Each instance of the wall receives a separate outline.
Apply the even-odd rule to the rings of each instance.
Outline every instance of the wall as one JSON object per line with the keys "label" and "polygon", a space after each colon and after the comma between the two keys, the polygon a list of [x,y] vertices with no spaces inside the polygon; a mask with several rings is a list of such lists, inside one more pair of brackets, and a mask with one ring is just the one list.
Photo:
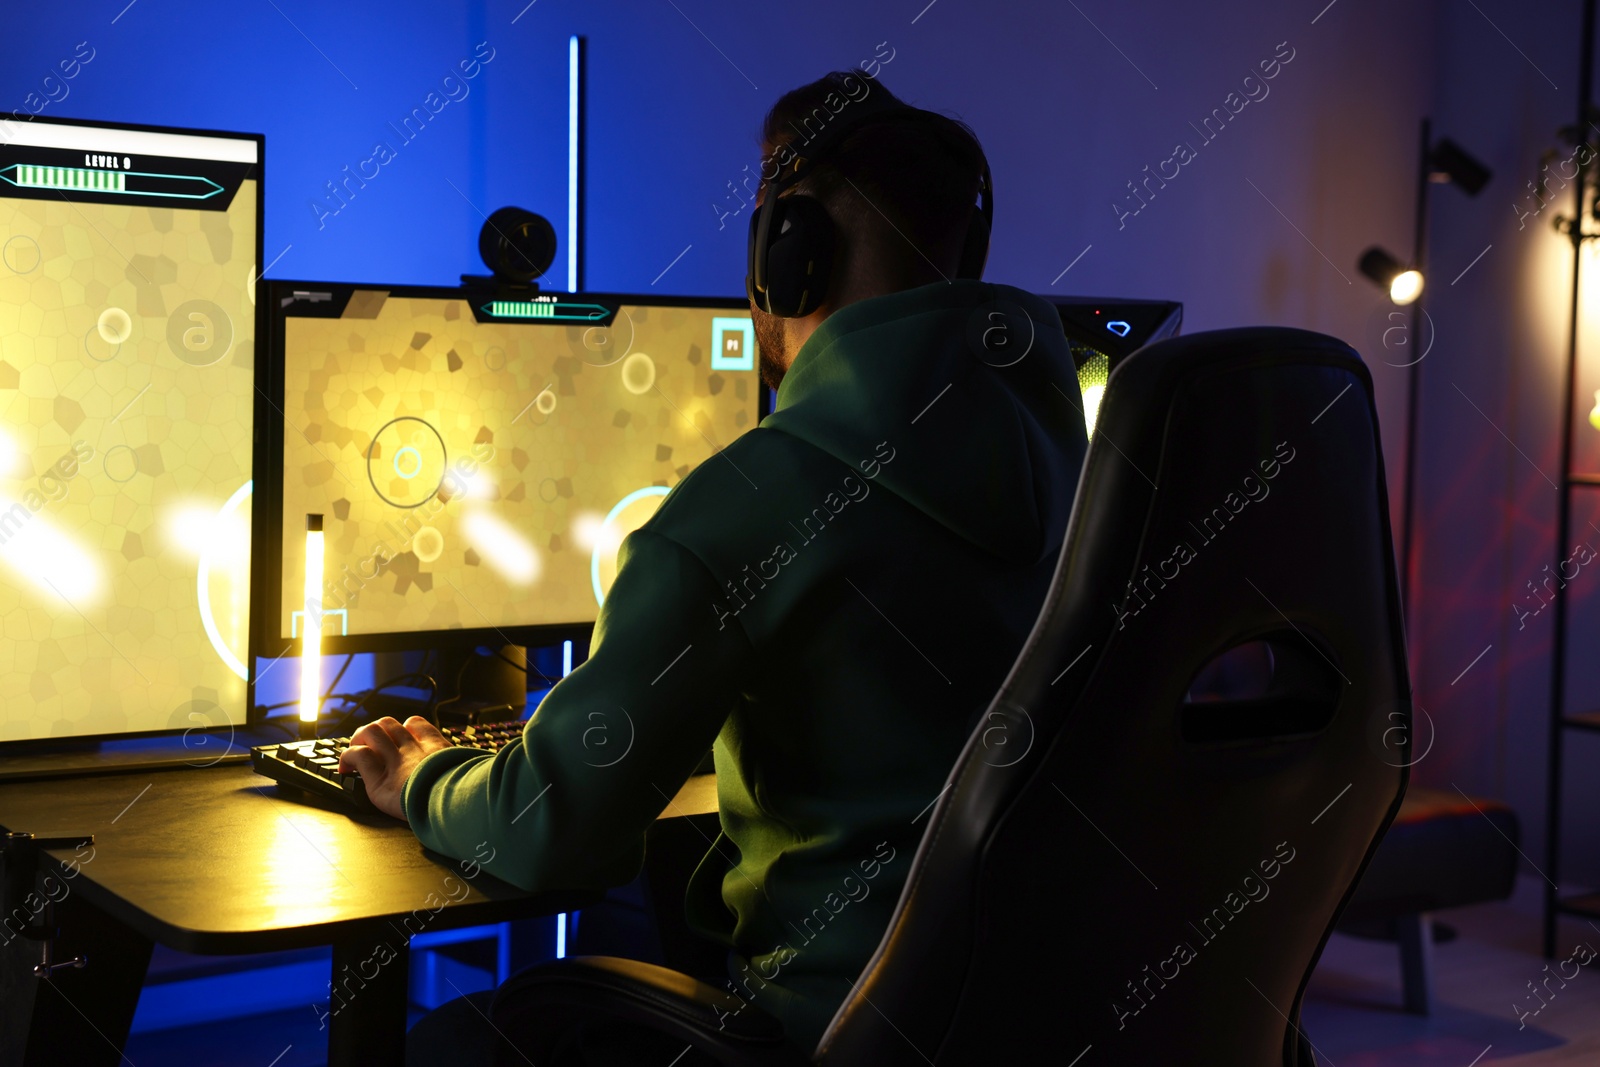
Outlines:
{"label": "wall", "polygon": [[[707,0],[690,3],[476,0],[441,11],[415,0],[333,7],[299,2],[222,8],[143,1],[82,7],[27,5],[10,14],[0,50],[0,102],[23,108],[53,64],[87,40],[96,55],[43,114],[260,131],[268,136],[268,277],[442,283],[478,268],[474,239],[484,214],[508,202],[564,218],[566,37],[576,31],[590,40],[587,287],[725,295],[742,291],[745,221],[733,188],[756,161],[754,137],[765,109],[780,92],[830,69],[884,56],[883,82],[910,101],[960,114],[981,133],[997,179],[996,230],[988,277],[1043,291],[1182,299],[1190,330],[1251,323],[1293,324],[1363,341],[1388,308],[1352,267],[1368,242],[1409,247],[1414,127],[1433,90],[1433,0],[1387,5],[1236,0],[1224,6],[1169,3],[990,6],[824,0],[789,9]],[[494,59],[409,142],[394,129],[482,41]],[[1394,499],[1398,502],[1404,374],[1376,367]],[[1127,184],[1163,167],[1180,140],[1199,150],[1135,215]],[[346,182],[381,139],[396,153],[365,186]],[[1233,93],[1245,105],[1209,143],[1196,130]],[[1292,58],[1266,83],[1243,80],[1280,52]]]}
{"label": "wall", "polygon": [[[1417,690],[1437,727],[1437,749],[1417,770],[1425,784],[1506,798],[1522,816],[1525,854],[1543,868],[1552,613],[1529,591],[1573,546],[1557,555],[1555,523],[1560,466],[1560,404],[1568,340],[1571,246],[1550,225],[1557,213],[1573,214],[1570,186],[1536,216],[1528,185],[1558,126],[1572,123],[1577,110],[1580,3],[1558,0],[1531,8],[1485,1],[1440,24],[1437,126],[1495,170],[1493,182],[1474,200],[1449,187],[1434,189],[1431,253],[1436,283],[1427,296],[1439,343],[1425,363],[1419,454],[1425,503],[1420,538]],[[1599,878],[1600,784],[1591,770],[1600,751],[1593,737],[1569,732],[1567,857],[1574,880]],[[1593,566],[1573,577],[1568,696],[1571,711],[1599,707],[1600,663],[1592,653],[1600,605]],[[1592,357],[1598,274],[1587,259],[1574,469],[1600,471],[1600,436],[1587,423],[1600,373]],[[1574,494],[1573,537],[1600,549],[1600,499],[1592,488]],[[1450,281],[1481,252],[1484,257],[1453,285]]]}
{"label": "wall", "polygon": [[[1525,283],[1535,238],[1512,238],[1505,207],[1514,171],[1543,133],[1569,109],[1477,15],[1422,0],[1258,0],[973,4],[960,0],[823,0],[780,7],[719,0],[476,0],[446,8],[413,0],[335,6],[290,0],[245,5],[99,0],[91,5],[23,5],[9,12],[0,51],[0,104],[20,108],[53,64],[87,39],[96,55],[43,114],[258,131],[268,135],[268,277],[442,283],[473,269],[481,213],[510,202],[564,218],[566,37],[584,33],[590,54],[587,285],[594,290],[732,294],[742,292],[746,216],[727,195],[756,157],[754,138],[764,110],[779,93],[825,72],[881,55],[883,82],[911,102],[959,114],[980,132],[995,171],[998,214],[988,277],[1040,291],[1181,299],[1190,331],[1244,324],[1286,324],[1339,334],[1371,353],[1390,306],[1354,269],[1367,244],[1410,249],[1417,120],[1441,98],[1440,128],[1488,157],[1500,175],[1480,203],[1438,189],[1435,259],[1445,271],[1493,239],[1498,250],[1432,306],[1441,326],[1440,354],[1427,361],[1427,556],[1418,679],[1429,707],[1450,720],[1449,738],[1421,770],[1525,798],[1538,765],[1534,718],[1512,729],[1506,708],[1537,691],[1537,636],[1510,648],[1495,586],[1536,571],[1549,509],[1548,489],[1451,399],[1441,354],[1473,368],[1464,385],[1549,469],[1549,397],[1507,367],[1551,367],[1557,336],[1524,328],[1545,297]],[[391,131],[481,41],[494,51],[463,99],[448,104],[408,143]],[[1406,372],[1373,359],[1395,513],[1399,515]],[[1512,34],[1559,80],[1569,81],[1565,19]],[[370,156],[376,140],[394,141],[395,157],[333,213],[325,185]],[[1197,147],[1193,158],[1134,215],[1127,183],[1160,166],[1181,140]],[[1484,691],[1435,693],[1487,641],[1497,647],[1479,668]],[[1257,95],[1207,144],[1192,126],[1245,92]],[[1491,301],[1515,292],[1522,319],[1503,322]],[[1510,0],[1481,0],[1502,25],[1513,25]],[[1281,65],[1265,84],[1244,80],[1277,54]],[[1468,459],[1491,480],[1480,488],[1457,473]],[[1538,276],[1559,289],[1557,266]]]}

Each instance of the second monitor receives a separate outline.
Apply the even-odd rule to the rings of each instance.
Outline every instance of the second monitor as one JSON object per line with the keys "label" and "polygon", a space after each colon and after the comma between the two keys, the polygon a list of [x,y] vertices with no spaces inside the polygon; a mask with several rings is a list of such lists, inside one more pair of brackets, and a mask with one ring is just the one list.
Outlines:
{"label": "second monitor", "polygon": [[264,446],[280,453],[281,491],[260,495],[282,503],[278,515],[264,517],[279,546],[262,577],[271,603],[258,650],[269,657],[296,648],[305,610],[305,516],[320,513],[324,523],[323,648],[330,652],[417,646],[419,634],[480,631],[515,638],[587,628],[615,575],[620,540],[652,515],[671,486],[757,423],[764,403],[749,307],[743,301],[584,294],[539,294],[515,301],[465,289],[276,283],[269,286],[270,400],[282,403],[265,421],[277,432]]}

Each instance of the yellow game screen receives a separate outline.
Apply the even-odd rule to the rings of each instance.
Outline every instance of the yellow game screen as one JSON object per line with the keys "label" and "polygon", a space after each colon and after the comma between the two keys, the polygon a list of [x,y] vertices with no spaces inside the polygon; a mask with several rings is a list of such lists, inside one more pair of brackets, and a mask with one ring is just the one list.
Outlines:
{"label": "yellow game screen", "polygon": [[0,121],[0,741],[193,729],[244,721],[254,356],[254,288],[258,266],[259,147],[255,139],[53,123]]}
{"label": "yellow game screen", "polygon": [[313,293],[304,318],[290,313],[284,322],[284,487],[281,627],[283,641],[299,635],[305,607],[306,514],[324,517],[322,633],[329,637],[592,622],[615,574],[620,541],[653,514],[670,488],[756,423],[761,389],[749,309],[642,303],[639,299],[565,294],[522,301],[408,296],[358,288],[337,317],[316,317]]}

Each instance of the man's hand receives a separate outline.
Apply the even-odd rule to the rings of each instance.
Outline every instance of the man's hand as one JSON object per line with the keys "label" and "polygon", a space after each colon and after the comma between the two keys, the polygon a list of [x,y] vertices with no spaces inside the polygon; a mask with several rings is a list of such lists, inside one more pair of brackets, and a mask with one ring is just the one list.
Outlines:
{"label": "man's hand", "polygon": [[398,819],[406,819],[401,802],[403,787],[411,774],[426,756],[451,746],[437,728],[420,716],[411,716],[403,725],[392,717],[381,718],[360,728],[352,735],[351,744],[341,757],[339,767],[341,773],[360,773],[367,796],[375,808]]}

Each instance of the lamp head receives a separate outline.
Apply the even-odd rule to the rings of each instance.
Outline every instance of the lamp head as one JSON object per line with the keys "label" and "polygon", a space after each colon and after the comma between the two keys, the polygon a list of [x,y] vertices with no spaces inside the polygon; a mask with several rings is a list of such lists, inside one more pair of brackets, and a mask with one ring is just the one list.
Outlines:
{"label": "lamp head", "polygon": [[1436,143],[1429,156],[1429,181],[1443,183],[1454,183],[1470,196],[1476,196],[1490,180],[1492,173],[1489,169],[1454,142],[1444,137]]}
{"label": "lamp head", "polygon": [[1406,305],[1415,301],[1423,291],[1424,279],[1420,271],[1406,266],[1390,253],[1378,246],[1373,246],[1364,253],[1359,262],[1360,272],[1388,292],[1392,301],[1398,305]]}

